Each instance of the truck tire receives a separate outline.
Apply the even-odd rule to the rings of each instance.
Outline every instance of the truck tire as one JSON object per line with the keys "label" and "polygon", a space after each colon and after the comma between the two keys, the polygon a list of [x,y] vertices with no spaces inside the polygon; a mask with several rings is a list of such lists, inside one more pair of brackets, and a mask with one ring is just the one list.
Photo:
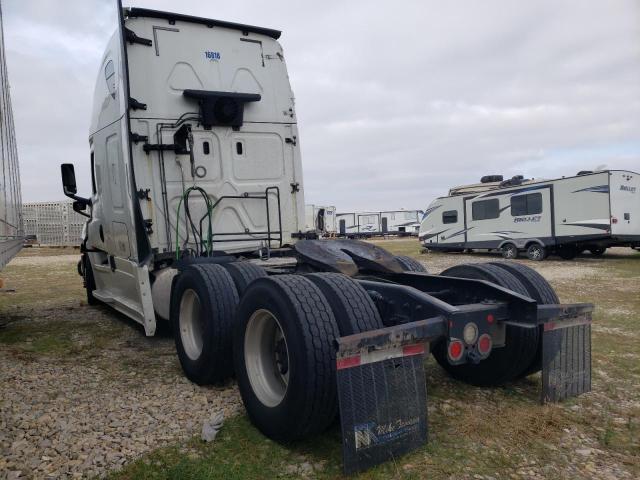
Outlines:
{"label": "truck tire", "polygon": [[351,278],[339,273],[315,273],[304,276],[310,280],[320,289],[327,300],[335,317],[340,335],[345,336],[377,329],[384,327],[379,313],[373,301],[362,286]]}
{"label": "truck tire", "polygon": [[404,267],[404,271],[413,272],[427,272],[427,270],[420,262],[409,256],[399,255],[401,256],[395,256],[395,259]]}
{"label": "truck tire", "polygon": [[[555,291],[543,276],[533,269],[524,265],[513,262],[493,262],[491,264],[508,271],[520,280],[527,290],[529,296],[534,299],[540,304],[557,304],[561,302]],[[522,378],[540,371],[542,365],[542,349],[543,327],[539,326],[538,347],[533,361],[529,367],[521,374]]]}
{"label": "truck tire", "polygon": [[309,279],[299,275],[279,275],[255,280],[247,289],[240,302],[234,332],[234,365],[239,388],[248,416],[254,425],[266,436],[277,441],[292,441],[323,432],[335,419],[337,413],[336,358],[333,342],[340,334],[330,306],[320,289]]}
{"label": "truck tire", "polygon": [[229,262],[221,265],[230,273],[236,287],[238,294],[241,297],[249,284],[258,278],[266,277],[267,275],[266,271],[260,266],[247,262]]}
{"label": "truck tire", "polygon": [[[433,355],[439,364],[454,378],[476,386],[498,386],[517,379],[530,366],[534,359],[537,351],[539,333],[537,329],[522,328],[513,326],[507,326],[505,346],[493,350],[488,358],[477,364],[450,365],[447,356],[447,344],[442,341],[434,346]],[[526,288],[514,275],[503,269],[491,264],[468,264],[455,266],[443,271],[441,275],[455,277],[486,280],[524,295],[528,294]]]}
{"label": "truck tire", "polygon": [[594,256],[602,256],[605,252],[607,249],[604,247],[594,247],[589,249],[590,253]]}
{"label": "truck tire", "polygon": [[528,260],[537,261],[541,261],[545,259],[547,255],[547,251],[544,246],[536,243],[531,243],[527,248],[526,252]]}
{"label": "truck tire", "polygon": [[503,245],[500,250],[501,250],[502,257],[506,259],[515,259],[517,258],[519,253],[518,249],[515,244],[511,243],[506,243],[508,244]]}
{"label": "truck tire", "polygon": [[193,382],[199,385],[223,382],[233,375],[232,349],[232,329],[238,303],[238,294],[231,275],[219,264],[192,264],[176,277],[172,288],[171,309],[171,321],[174,331],[174,338],[179,359],[186,376]]}
{"label": "truck tire", "polygon": [[83,281],[86,292],[87,301],[88,305],[97,305],[101,302],[92,295],[96,288],[95,280],[89,257],[86,254],[82,256],[81,262],[83,263],[82,273],[83,271]]}

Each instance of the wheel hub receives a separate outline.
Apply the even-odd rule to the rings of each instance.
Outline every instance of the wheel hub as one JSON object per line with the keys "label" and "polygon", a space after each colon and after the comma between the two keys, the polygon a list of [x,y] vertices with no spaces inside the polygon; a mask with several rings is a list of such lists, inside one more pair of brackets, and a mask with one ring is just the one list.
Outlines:
{"label": "wheel hub", "polygon": [[284,398],[288,387],[290,371],[290,365],[287,341],[280,323],[275,315],[268,310],[260,309],[253,313],[249,320],[245,331],[244,352],[246,371],[254,394],[265,405],[269,407],[276,407]]}
{"label": "wheel hub", "polygon": [[188,358],[192,360],[196,360],[200,357],[203,347],[203,340],[204,326],[202,317],[200,300],[196,292],[190,288],[184,291],[180,304],[179,315],[179,327],[182,346]]}

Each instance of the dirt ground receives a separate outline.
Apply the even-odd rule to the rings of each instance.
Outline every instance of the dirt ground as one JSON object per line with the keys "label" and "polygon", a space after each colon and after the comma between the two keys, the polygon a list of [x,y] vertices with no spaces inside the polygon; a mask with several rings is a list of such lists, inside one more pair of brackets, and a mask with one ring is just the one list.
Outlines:
{"label": "dirt ground", "polygon": [[[253,468],[244,476],[263,479],[276,470],[278,477],[335,478],[340,476],[339,446],[329,435],[330,448],[309,448],[301,455],[264,440],[243,418],[243,410],[235,384],[215,387],[198,387],[185,380],[180,370],[169,328],[165,326],[156,337],[147,338],[139,326],[106,307],[88,307],[76,268],[78,253],[73,250],[32,248],[24,250],[0,275],[6,281],[0,299],[0,478],[73,478],[109,475],[118,478],[182,478],[168,473],[176,465],[211,473],[217,447],[223,448],[227,459],[236,455]],[[430,434],[428,447],[366,474],[362,478],[606,478],[640,478],[640,335],[636,329],[640,310],[640,254],[628,249],[612,249],[602,258],[583,256],[573,261],[550,259],[537,263],[521,260],[548,278],[563,302],[592,302],[596,304],[593,332],[593,392],[559,405],[538,405],[539,374],[501,389],[478,389],[450,380],[431,359],[427,364]],[[416,240],[391,240],[375,242],[395,253],[414,256],[435,274],[454,264],[498,260],[494,254],[422,254]],[[230,433],[215,448],[193,443],[204,420],[219,410],[229,419],[238,418],[241,424],[230,424]],[[267,448],[265,455],[246,456],[247,444],[240,444],[234,434],[246,430],[256,449]],[[171,447],[175,455],[161,454]],[[189,478],[208,478],[195,473]]]}

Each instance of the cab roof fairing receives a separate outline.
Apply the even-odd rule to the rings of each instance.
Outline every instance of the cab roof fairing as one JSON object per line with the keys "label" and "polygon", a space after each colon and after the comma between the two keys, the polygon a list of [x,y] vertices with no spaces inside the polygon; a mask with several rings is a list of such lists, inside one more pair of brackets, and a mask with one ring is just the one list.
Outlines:
{"label": "cab roof fairing", "polygon": [[232,29],[241,31],[244,33],[254,33],[264,35],[277,40],[281,35],[281,31],[273,29],[262,27],[212,19],[188,15],[142,8],[132,7],[125,7],[124,12],[126,17],[131,18],[142,17],[160,19],[166,19],[171,24],[175,24],[176,21],[182,21],[192,23],[196,23],[205,25],[210,28],[217,27]]}

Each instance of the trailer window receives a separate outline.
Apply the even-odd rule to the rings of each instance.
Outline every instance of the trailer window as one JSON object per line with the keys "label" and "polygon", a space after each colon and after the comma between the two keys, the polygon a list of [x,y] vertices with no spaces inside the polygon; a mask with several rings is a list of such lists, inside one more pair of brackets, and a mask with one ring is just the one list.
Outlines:
{"label": "trailer window", "polygon": [[477,201],[472,204],[472,220],[482,220],[498,218],[500,213],[499,208],[499,199],[491,199],[487,200]]}
{"label": "trailer window", "polygon": [[442,216],[442,220],[443,224],[450,224],[457,223],[458,214],[457,210],[453,210],[451,211],[447,211],[443,212]]}
{"label": "trailer window", "polygon": [[531,194],[513,196],[511,199],[511,216],[518,216],[538,214],[542,213],[542,193],[533,193]]}

